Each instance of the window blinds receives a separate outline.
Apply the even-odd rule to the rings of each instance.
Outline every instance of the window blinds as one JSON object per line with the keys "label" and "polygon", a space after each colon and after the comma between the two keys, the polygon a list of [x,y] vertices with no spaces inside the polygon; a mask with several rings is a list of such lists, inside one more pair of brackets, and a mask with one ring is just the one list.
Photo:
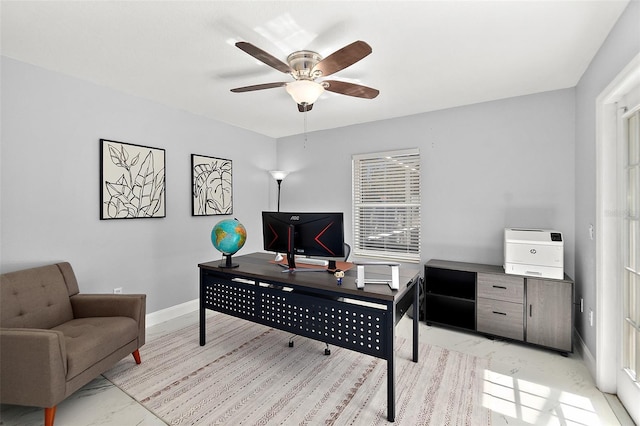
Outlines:
{"label": "window blinds", "polygon": [[407,150],[353,155],[352,159],[353,175],[353,251],[356,256],[374,257],[401,261],[420,262],[420,212],[421,208],[420,189],[420,157],[418,149]]}

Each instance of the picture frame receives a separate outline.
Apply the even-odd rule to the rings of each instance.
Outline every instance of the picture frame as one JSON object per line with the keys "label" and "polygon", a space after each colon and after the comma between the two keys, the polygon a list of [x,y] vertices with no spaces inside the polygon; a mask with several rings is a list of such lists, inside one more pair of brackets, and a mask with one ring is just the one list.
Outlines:
{"label": "picture frame", "polygon": [[192,154],[191,159],[192,181],[192,216],[199,216],[228,215],[233,214],[232,167],[232,160],[196,154]]}
{"label": "picture frame", "polygon": [[162,218],[166,216],[166,184],[165,177],[166,157],[164,149],[105,139],[100,139],[100,185],[100,220],[123,219]]}

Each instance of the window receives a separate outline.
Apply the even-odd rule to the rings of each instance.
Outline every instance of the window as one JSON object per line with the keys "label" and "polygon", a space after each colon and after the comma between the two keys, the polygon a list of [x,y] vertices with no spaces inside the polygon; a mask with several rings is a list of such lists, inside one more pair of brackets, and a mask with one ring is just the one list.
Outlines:
{"label": "window", "polygon": [[622,273],[624,286],[623,299],[624,310],[623,337],[624,352],[623,359],[623,367],[636,382],[640,382],[640,256],[640,111],[636,110],[625,117],[627,134],[624,158],[624,177],[623,216],[622,231],[623,239]]}
{"label": "window", "polygon": [[420,156],[417,148],[408,150],[352,155],[353,177],[353,255],[411,262],[420,262],[420,212],[421,208],[420,187]]}

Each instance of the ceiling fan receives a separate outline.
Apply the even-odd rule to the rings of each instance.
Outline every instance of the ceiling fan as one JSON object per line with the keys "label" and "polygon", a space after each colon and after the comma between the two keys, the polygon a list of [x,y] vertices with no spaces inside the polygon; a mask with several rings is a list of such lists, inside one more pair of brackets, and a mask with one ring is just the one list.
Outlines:
{"label": "ceiling fan", "polygon": [[316,79],[328,76],[348,67],[362,59],[372,52],[371,48],[365,41],[356,41],[340,49],[323,59],[318,53],[306,50],[297,51],[290,54],[287,58],[286,63],[248,42],[236,42],[236,46],[250,55],[275,69],[293,77],[294,82],[275,82],[242,87],[231,89],[232,92],[237,93],[274,88],[284,87],[298,105],[299,112],[310,111],[318,97],[326,90],[336,93],[350,96],[371,99],[375,98],[380,92],[376,89],[357,84],[335,80],[328,80],[316,81]]}

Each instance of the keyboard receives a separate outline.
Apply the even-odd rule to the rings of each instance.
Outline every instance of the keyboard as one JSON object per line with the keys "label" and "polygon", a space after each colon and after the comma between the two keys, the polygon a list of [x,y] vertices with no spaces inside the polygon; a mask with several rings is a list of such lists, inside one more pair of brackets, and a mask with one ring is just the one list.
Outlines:
{"label": "keyboard", "polygon": [[298,263],[314,265],[323,266],[328,266],[328,260],[315,259],[302,256],[296,256],[295,258],[295,262]]}

